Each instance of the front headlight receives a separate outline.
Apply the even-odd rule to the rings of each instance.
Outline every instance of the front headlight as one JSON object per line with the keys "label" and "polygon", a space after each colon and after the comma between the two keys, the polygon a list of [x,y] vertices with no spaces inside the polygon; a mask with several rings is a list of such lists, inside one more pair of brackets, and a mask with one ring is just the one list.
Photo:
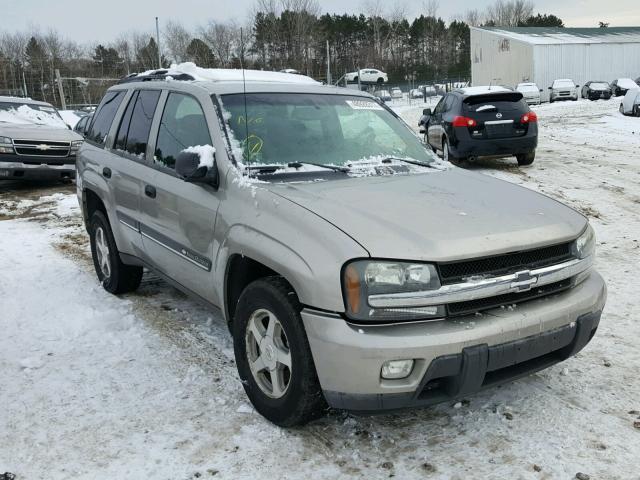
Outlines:
{"label": "front headlight", "polygon": [[573,243],[572,248],[572,252],[576,258],[582,259],[590,256],[595,255],[595,233],[593,229],[589,223],[587,228],[579,238]]}
{"label": "front headlight", "polygon": [[14,150],[12,140],[11,138],[7,137],[0,136],[0,153],[4,153],[13,154]]}
{"label": "front headlight", "polygon": [[358,260],[350,263],[343,269],[343,291],[347,316],[354,320],[376,322],[401,321],[439,318],[444,316],[444,306],[395,308],[374,308],[370,306],[368,301],[369,295],[407,293],[438,289],[441,285],[435,266],[431,264],[421,263]]}
{"label": "front headlight", "polygon": [[82,145],[83,144],[83,140],[80,140],[76,141],[72,141],[71,144],[71,153],[76,153]]}

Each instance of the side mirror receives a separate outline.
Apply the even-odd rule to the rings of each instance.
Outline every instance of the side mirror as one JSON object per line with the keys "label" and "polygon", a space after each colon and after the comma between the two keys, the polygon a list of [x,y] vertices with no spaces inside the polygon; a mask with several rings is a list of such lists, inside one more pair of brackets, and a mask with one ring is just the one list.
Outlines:
{"label": "side mirror", "polygon": [[426,108],[424,109],[423,110],[423,115],[426,116],[432,116],[432,110],[430,108]]}
{"label": "side mirror", "polygon": [[219,185],[219,177],[214,154],[213,161],[213,165],[209,167],[205,165],[201,166],[201,157],[199,153],[186,151],[181,151],[176,160],[175,168],[177,175],[187,182],[194,183],[202,183],[211,185],[217,189]]}

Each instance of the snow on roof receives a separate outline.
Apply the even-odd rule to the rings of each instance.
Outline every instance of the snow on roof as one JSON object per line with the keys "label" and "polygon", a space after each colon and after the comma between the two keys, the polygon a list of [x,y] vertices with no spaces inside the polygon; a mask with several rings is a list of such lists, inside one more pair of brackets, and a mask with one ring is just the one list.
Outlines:
{"label": "snow on roof", "polygon": [[[190,75],[197,81],[212,81],[219,82],[228,81],[232,82],[243,81],[243,70],[239,69],[225,69],[203,68],[199,67],[191,61],[178,64],[173,64],[166,70],[169,77],[184,74]],[[286,83],[296,83],[315,84],[320,83],[307,76],[298,74],[253,70],[244,70],[244,81],[249,82]],[[158,70],[150,70],[139,74],[137,76],[150,75]]]}
{"label": "snow on roof", "polygon": [[629,43],[640,43],[640,27],[620,27],[598,28],[561,28],[539,27],[515,27],[511,28],[503,27],[471,27],[475,29],[494,33],[498,35],[527,43],[536,45],[553,44]]}
{"label": "snow on roof", "polygon": [[52,106],[49,103],[40,101],[34,100],[28,97],[1,96],[0,97],[0,102],[12,103],[29,104],[35,104],[39,105]]}
{"label": "snow on roof", "polygon": [[456,90],[466,95],[479,95],[492,93],[505,92],[513,92],[509,89],[501,86],[495,85],[497,86],[478,86],[461,88]]}

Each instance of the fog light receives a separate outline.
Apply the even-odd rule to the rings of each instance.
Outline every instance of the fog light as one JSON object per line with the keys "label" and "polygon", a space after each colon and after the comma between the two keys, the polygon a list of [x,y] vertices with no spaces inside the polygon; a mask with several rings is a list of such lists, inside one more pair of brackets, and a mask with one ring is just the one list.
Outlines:
{"label": "fog light", "polygon": [[382,378],[387,379],[400,379],[405,378],[410,375],[413,368],[414,362],[413,358],[408,360],[393,360],[385,362],[382,367],[381,374]]}

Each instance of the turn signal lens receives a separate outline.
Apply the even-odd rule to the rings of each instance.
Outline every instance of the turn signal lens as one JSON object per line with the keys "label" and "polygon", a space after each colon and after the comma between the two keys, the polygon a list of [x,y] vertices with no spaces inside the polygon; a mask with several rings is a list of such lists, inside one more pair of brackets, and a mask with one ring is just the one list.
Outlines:
{"label": "turn signal lens", "polygon": [[458,116],[454,117],[452,125],[455,127],[473,127],[477,126],[477,122],[473,119],[468,117],[461,116]]}
{"label": "turn signal lens", "polygon": [[345,276],[344,281],[348,306],[349,310],[356,315],[360,312],[361,294],[361,290],[360,277],[356,269],[353,265],[349,265],[345,270],[344,276]]}
{"label": "turn signal lens", "polygon": [[531,111],[521,116],[520,123],[524,124],[529,123],[536,123],[538,118],[536,113],[532,111]]}

